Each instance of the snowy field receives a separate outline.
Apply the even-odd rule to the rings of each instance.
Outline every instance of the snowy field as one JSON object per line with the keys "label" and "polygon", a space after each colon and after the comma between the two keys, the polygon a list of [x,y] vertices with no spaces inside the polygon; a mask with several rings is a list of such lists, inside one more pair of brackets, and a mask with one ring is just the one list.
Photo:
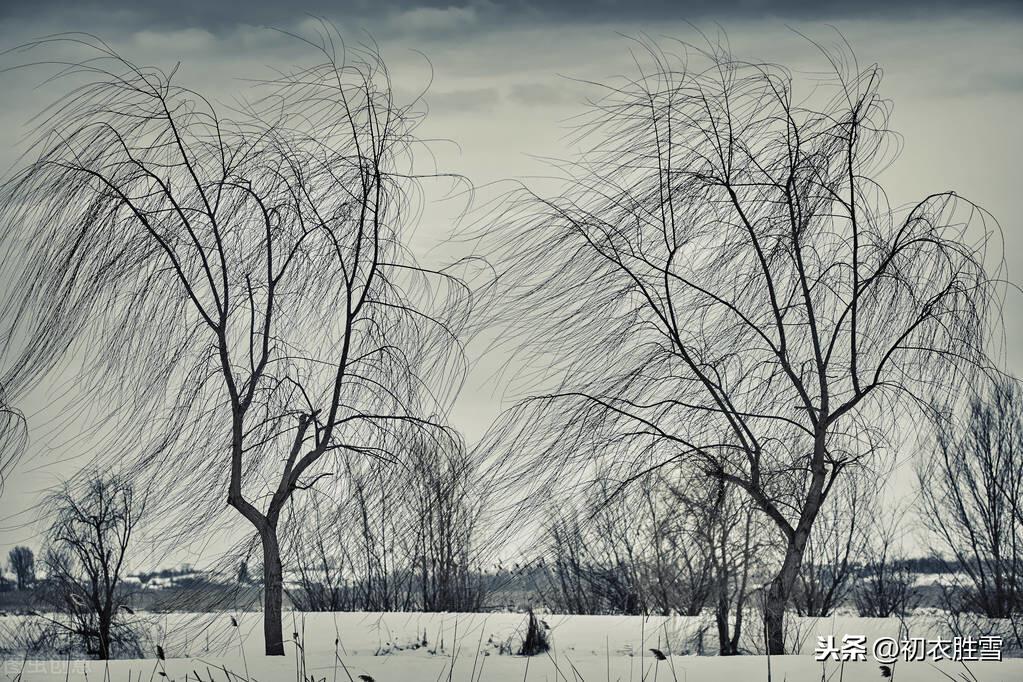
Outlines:
{"label": "snowy field", "polygon": [[[899,638],[901,625],[895,620],[852,618],[792,619],[792,641],[799,644],[799,653],[782,657],[747,656],[728,658],[696,654],[702,629],[706,653],[713,653],[716,638],[711,620],[682,617],[573,616],[543,615],[553,641],[550,653],[528,658],[514,655],[527,621],[522,614],[323,613],[286,615],[285,636],[294,638],[285,657],[263,657],[260,614],[237,614],[235,628],[229,615],[191,614],[152,615],[150,624],[167,657],[160,661],[155,652],[148,659],[112,661],[108,664],[92,661],[4,660],[0,680],[95,680],[259,681],[294,680],[362,682],[428,681],[490,682],[667,681],[767,680],[848,682],[883,679],[878,663],[869,656],[862,662],[815,662],[814,653],[818,635],[865,635],[868,642],[884,636]],[[900,682],[944,680],[1020,682],[1023,678],[1023,659],[1008,659],[1001,662],[896,662],[892,678]],[[908,621],[911,637],[934,637],[942,635],[936,619],[918,616]],[[24,625],[16,615],[0,620],[7,634]],[[651,649],[662,651],[666,658],[659,661]],[[186,640],[179,633],[192,632]]]}

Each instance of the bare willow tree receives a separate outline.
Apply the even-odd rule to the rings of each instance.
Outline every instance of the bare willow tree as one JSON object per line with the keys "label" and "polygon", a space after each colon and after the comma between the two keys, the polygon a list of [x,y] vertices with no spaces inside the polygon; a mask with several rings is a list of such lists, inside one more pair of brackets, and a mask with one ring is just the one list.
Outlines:
{"label": "bare willow tree", "polygon": [[111,659],[118,651],[139,655],[137,634],[125,620],[123,584],[129,548],[140,519],[144,512],[144,498],[136,494],[130,482],[116,476],[104,477],[97,474],[86,477],[82,485],[67,485],[49,497],[48,503],[56,511],[56,517],[46,535],[47,546],[44,557],[47,579],[41,593],[44,602],[65,617],[50,619],[51,625],[78,638],[84,645],[88,653],[102,660]]}
{"label": "bare willow tree", "polygon": [[846,48],[823,50],[831,71],[805,85],[782,66],[741,61],[722,48],[681,47],[678,57],[650,43],[639,74],[601,85],[576,139],[581,157],[562,167],[567,178],[562,194],[544,197],[524,191],[488,225],[502,277],[496,321],[527,357],[519,374],[529,397],[492,431],[487,443],[500,467],[517,458],[526,465],[517,470],[532,500],[551,495],[551,488],[586,481],[595,458],[615,461],[620,488],[656,469],[693,461],[706,476],[739,487],[774,522],[782,548],[780,565],[767,588],[765,615],[770,653],[783,652],[783,620],[813,528],[825,501],[862,462],[889,454],[901,413],[954,395],[976,368],[986,365],[990,304],[1000,296],[987,261],[995,228],[982,210],[951,192],[934,193],[902,209],[892,209],[876,177],[897,152],[897,138],[887,130],[891,104],[880,95],[881,70],[860,65]]}
{"label": "bare willow tree", "polygon": [[956,585],[950,606],[954,610],[980,613],[992,618],[1006,618],[1023,613],[1023,392],[1013,378],[1003,378],[992,382],[970,398],[963,415],[953,421],[937,420],[937,456],[919,466],[920,514],[936,554],[950,560],[956,572],[966,575],[963,584]]}
{"label": "bare willow tree", "polygon": [[33,342],[16,367],[18,377],[37,377],[65,356],[75,357],[86,392],[120,406],[105,432],[133,443],[121,466],[165,491],[167,534],[183,536],[206,524],[228,504],[252,526],[262,547],[265,653],[283,655],[280,519],[296,491],[331,486],[343,471],[342,457],[390,457],[410,432],[430,439],[464,368],[456,335],[469,297],[457,276],[418,265],[403,241],[416,216],[421,176],[413,163],[419,102],[396,103],[385,64],[373,47],[346,48],[333,30],[324,30],[309,46],[320,62],[260,82],[244,102],[228,109],[175,82],[176,71],[137,66],[90,36],[63,37],[31,46],[41,48],[85,47],[89,58],[68,61],[59,74],[75,85],[42,115],[28,164],[3,187],[0,218],[16,237],[5,248],[28,261],[6,311]]}

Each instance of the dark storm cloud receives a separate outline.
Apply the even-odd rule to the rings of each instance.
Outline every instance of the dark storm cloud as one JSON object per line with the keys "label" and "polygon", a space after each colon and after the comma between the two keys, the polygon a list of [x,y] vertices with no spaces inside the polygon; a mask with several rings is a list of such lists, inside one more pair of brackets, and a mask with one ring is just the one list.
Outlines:
{"label": "dark storm cloud", "polygon": [[[759,0],[725,3],[714,0],[632,0],[624,3],[611,0],[570,0],[563,2],[536,0],[337,0],[301,0],[292,3],[279,0],[250,0],[246,2],[213,2],[209,0],[145,0],[133,2],[126,0],[0,0],[0,20],[79,22],[91,23],[99,20],[116,25],[152,29],[200,28],[215,31],[238,25],[287,25],[309,13],[337,21],[368,23],[385,22],[396,30],[443,31],[450,25],[465,30],[511,25],[534,25],[567,22],[645,22],[661,20],[733,20],[769,18],[798,21],[855,18],[929,18],[966,11],[962,2],[947,0],[909,0],[901,3],[888,0],[782,0],[778,2]],[[983,0],[967,4],[971,13],[1022,13],[1023,0]]]}

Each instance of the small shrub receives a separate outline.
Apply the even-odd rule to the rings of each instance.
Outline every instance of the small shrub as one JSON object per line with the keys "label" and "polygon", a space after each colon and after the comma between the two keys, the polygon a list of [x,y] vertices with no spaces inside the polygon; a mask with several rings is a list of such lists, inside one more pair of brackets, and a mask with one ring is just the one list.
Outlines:
{"label": "small shrub", "polygon": [[518,655],[531,656],[544,653],[550,650],[550,643],[546,628],[539,623],[531,608],[528,613],[527,631]]}

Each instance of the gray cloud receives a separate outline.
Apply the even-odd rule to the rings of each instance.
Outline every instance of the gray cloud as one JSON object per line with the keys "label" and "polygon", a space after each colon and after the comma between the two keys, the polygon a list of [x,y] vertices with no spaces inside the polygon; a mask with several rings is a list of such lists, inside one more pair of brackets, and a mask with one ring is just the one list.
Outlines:
{"label": "gray cloud", "polygon": [[557,84],[547,83],[521,83],[513,84],[509,89],[509,97],[514,101],[528,106],[565,104],[569,103],[578,104],[582,98],[578,87],[574,87],[574,83],[566,79],[561,79]]}
{"label": "gray cloud", "polygon": [[455,113],[467,113],[493,110],[500,100],[500,93],[496,88],[484,87],[443,92],[437,91],[430,91],[425,98],[432,112]]}
{"label": "gray cloud", "polygon": [[100,23],[128,28],[172,29],[201,28],[217,32],[242,24],[287,26],[312,13],[339,22],[379,26],[397,32],[434,33],[465,32],[516,25],[546,25],[562,23],[734,20],[770,19],[804,21],[856,18],[933,18],[951,14],[1023,14],[1021,0],[982,0],[965,7],[956,0],[912,0],[896,3],[885,0],[864,0],[854,3],[837,0],[750,0],[724,5],[716,0],[635,0],[627,3],[610,0],[418,0],[303,0],[295,4],[272,0],[251,0],[243,5],[202,0],[80,0],[4,0],[0,2],[0,20],[51,21],[78,27]]}

